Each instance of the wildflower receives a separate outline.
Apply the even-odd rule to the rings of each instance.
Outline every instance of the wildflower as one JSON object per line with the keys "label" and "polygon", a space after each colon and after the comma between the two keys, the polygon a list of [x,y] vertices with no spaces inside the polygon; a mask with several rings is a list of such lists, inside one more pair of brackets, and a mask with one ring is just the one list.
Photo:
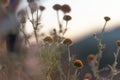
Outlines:
{"label": "wildflower", "polygon": [[83,62],[82,61],[77,59],[78,60],[74,60],[74,62],[73,62],[75,67],[80,68],[84,67],[83,66]]}
{"label": "wildflower", "polygon": [[67,21],[71,20],[71,16],[68,15],[64,15],[63,19]]}
{"label": "wildflower", "polygon": [[61,5],[59,4],[55,4],[53,7],[53,9],[57,11],[61,9]]}
{"label": "wildflower", "polygon": [[116,43],[119,48],[120,46],[120,40],[117,40]]}
{"label": "wildflower", "polygon": [[70,6],[66,4],[64,4],[61,8],[61,10],[65,13],[69,13],[71,10]]}
{"label": "wildflower", "polygon": [[45,7],[43,6],[39,6],[39,8],[41,11],[45,10]]}
{"label": "wildflower", "polygon": [[110,17],[106,16],[104,18],[105,21],[109,21],[110,19]]}
{"label": "wildflower", "polygon": [[46,42],[52,42],[54,40],[49,36],[45,37],[43,40]]}
{"label": "wildflower", "polygon": [[63,43],[64,44],[68,45],[72,44],[72,40],[68,38],[64,40]]}
{"label": "wildflower", "polygon": [[96,58],[94,54],[90,54],[90,56],[89,54],[87,58],[89,62],[96,60]]}
{"label": "wildflower", "polygon": [[84,80],[91,80],[92,78],[92,74],[90,73],[86,73],[84,77]]}
{"label": "wildflower", "polygon": [[26,18],[23,16],[20,21],[20,22],[24,24],[25,22],[26,24]]}

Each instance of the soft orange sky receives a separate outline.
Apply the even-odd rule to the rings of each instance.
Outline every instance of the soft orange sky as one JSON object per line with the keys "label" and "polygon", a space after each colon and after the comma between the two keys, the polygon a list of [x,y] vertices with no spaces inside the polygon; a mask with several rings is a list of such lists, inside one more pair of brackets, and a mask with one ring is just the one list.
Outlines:
{"label": "soft orange sky", "polygon": [[[45,9],[44,13],[42,17],[43,23],[44,28],[42,29],[47,32],[48,31],[52,28],[58,28],[57,20],[56,17],[56,13],[52,8],[53,5],[57,3],[62,4],[60,5],[64,4],[68,4],[70,5],[72,10],[70,14],[72,16],[72,20],[69,23],[68,28],[69,26],[68,32],[64,35],[67,37],[69,37],[73,39],[74,40],[79,38],[79,39],[84,37],[88,35],[92,35],[93,33],[98,31],[102,29],[103,26],[105,21],[104,21],[103,17],[105,16],[109,16],[111,19],[112,20],[108,22],[107,27],[108,29],[112,29],[114,25],[119,25],[120,19],[120,5],[119,0],[73,0],[75,1],[71,0],[45,0],[47,1],[41,0],[42,1],[44,2],[39,4],[41,4],[45,6],[46,6],[46,11]],[[31,30],[30,27],[27,30],[28,33]],[[29,23],[26,25],[30,25]]]}

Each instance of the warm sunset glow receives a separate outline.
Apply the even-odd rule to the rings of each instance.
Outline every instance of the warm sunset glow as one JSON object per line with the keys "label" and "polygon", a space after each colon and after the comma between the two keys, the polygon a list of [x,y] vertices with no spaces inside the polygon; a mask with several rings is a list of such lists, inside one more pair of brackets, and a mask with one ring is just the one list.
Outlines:
{"label": "warm sunset glow", "polygon": [[[41,4],[45,6],[46,6],[46,11],[45,9],[44,13],[42,17],[43,23],[44,28],[42,29],[46,31],[46,32],[50,30],[52,29],[50,28],[58,28],[57,20],[56,16],[56,12],[52,9],[52,6],[57,3],[62,5],[63,4],[69,4],[71,6],[72,10],[70,13],[71,17],[72,15],[72,19],[69,23],[68,26],[68,32],[64,35],[71,38],[74,39],[82,38],[88,35],[92,35],[93,33],[99,31],[97,30],[101,30],[103,26],[105,21],[104,20],[104,16],[109,16],[111,18],[110,22],[108,22],[106,29],[108,30],[116,27],[113,27],[119,25],[120,17],[119,19],[120,15],[120,11],[119,8],[120,10],[119,0],[74,0],[76,1],[70,0],[46,0],[46,1]],[[26,30],[28,30],[29,33],[30,27]],[[31,24],[26,24],[29,25]],[[62,16],[62,13],[61,14]]]}

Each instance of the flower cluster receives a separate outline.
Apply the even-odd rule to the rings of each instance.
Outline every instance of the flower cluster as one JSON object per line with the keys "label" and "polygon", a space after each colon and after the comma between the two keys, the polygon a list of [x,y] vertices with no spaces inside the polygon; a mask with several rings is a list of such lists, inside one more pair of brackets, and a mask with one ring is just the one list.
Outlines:
{"label": "flower cluster", "polygon": [[[31,17],[30,18],[26,10],[21,10],[17,15],[21,17],[20,20],[21,25],[22,23],[22,28],[20,28],[20,31],[22,31],[25,37],[25,42],[26,44],[30,44],[26,34],[25,35],[24,27],[27,20],[28,18],[29,22],[31,22],[33,29],[34,36],[36,40],[38,46],[36,46],[41,49],[38,51],[40,54],[40,58],[44,63],[46,71],[45,73],[46,77],[46,80],[54,80],[54,77],[55,76],[56,76],[60,79],[57,80],[79,80],[79,74],[81,70],[79,69],[83,69],[84,66],[86,66],[81,59],[76,59],[71,53],[70,45],[71,46],[73,42],[70,38],[65,38],[64,35],[67,32],[68,28],[68,23],[72,18],[69,14],[71,11],[71,7],[67,4],[59,5],[61,4],[54,4],[52,8],[56,11],[59,28],[60,29],[56,29],[54,28],[51,33],[50,36],[45,36],[47,37],[42,38],[41,45],[38,43],[40,43],[40,41],[38,37],[39,35],[38,31],[39,31],[41,24],[41,18],[42,14],[45,9],[45,7],[41,5],[39,6],[36,4],[34,0],[27,0],[29,5],[29,8],[31,13]],[[118,48],[116,52],[115,54],[114,52],[114,57],[115,59],[113,65],[109,65],[107,66],[110,70],[111,72],[109,78],[105,78],[100,75],[100,72],[103,71],[99,69],[100,60],[101,60],[103,53],[104,48],[105,50],[105,46],[102,42],[103,33],[105,32],[105,29],[107,22],[111,20],[111,18],[107,16],[104,17],[105,23],[102,29],[100,36],[98,36],[95,34],[93,34],[93,36],[98,43],[98,53],[96,54],[90,54],[87,56],[87,60],[89,65],[91,68],[92,73],[86,73],[83,80],[91,80],[94,78],[97,80],[113,80],[113,77],[119,73],[120,73],[120,71],[116,68],[117,64],[120,47],[120,40],[118,40],[117,39],[116,44]],[[62,20],[60,20],[59,11],[62,11],[63,13]],[[66,51],[67,55],[63,53]],[[48,46],[47,44],[52,44]],[[65,24],[63,22],[64,20]],[[52,75],[54,74],[54,75],[53,77]],[[42,43],[43,41],[43,45]],[[41,46],[42,44],[42,48]],[[64,64],[65,62],[65,66]],[[72,73],[72,77],[71,75]],[[53,71],[54,70],[56,71]],[[40,45],[40,47],[39,46]]]}

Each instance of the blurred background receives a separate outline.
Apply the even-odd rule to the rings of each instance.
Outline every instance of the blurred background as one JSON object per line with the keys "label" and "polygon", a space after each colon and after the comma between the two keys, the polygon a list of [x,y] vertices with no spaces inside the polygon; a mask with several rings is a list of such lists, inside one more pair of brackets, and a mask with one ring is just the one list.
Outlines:
{"label": "blurred background", "polygon": [[[99,67],[103,67],[107,65],[108,64],[112,64],[114,60],[113,55],[114,52],[116,52],[116,40],[119,40],[120,38],[120,5],[119,0],[73,0],[36,0],[36,2],[38,5],[42,5],[46,8],[42,16],[42,25],[43,27],[41,31],[44,32],[49,35],[50,30],[51,30],[54,28],[58,29],[59,27],[56,16],[56,12],[52,8],[54,4],[62,4],[60,5],[66,4],[70,5],[71,9],[71,12],[68,14],[71,15],[72,19],[73,20],[69,21],[68,27],[68,31],[65,33],[64,37],[66,37],[72,39],[73,43],[70,47],[70,50],[72,54],[76,54],[76,58],[82,59],[81,60],[85,63],[83,64],[88,65],[86,59],[89,54],[96,54],[98,51],[97,46],[98,44],[94,39],[92,35],[95,33],[98,35],[99,35],[102,29],[105,22],[104,18],[105,16],[109,16],[111,19],[107,24],[103,38],[103,44],[105,44],[105,48],[106,47],[103,53],[103,57],[100,63],[101,66]],[[37,72],[39,67],[38,65],[42,66],[41,65],[37,56],[39,55],[34,54],[32,53],[36,53],[37,49],[36,45],[31,47],[33,48],[31,49],[27,49],[26,47],[23,51],[24,57],[21,58],[25,60],[21,60],[24,67],[24,71],[31,75]],[[20,2],[21,3],[17,4],[17,0],[11,0],[10,10],[12,10],[12,19],[16,19],[17,18],[13,18],[20,10],[28,8],[28,5],[27,0],[20,0]],[[33,31],[31,23],[28,20],[25,26],[27,34],[31,34]],[[13,28],[13,25],[10,25],[10,24],[9,20],[5,19],[4,23],[5,22],[7,21],[9,23],[4,25],[0,31],[2,33],[4,32],[3,28],[4,29],[9,29]],[[88,66],[84,66],[86,67],[82,69],[83,74],[91,69],[88,68],[90,67]],[[10,38],[9,41],[13,41],[16,35],[18,34],[13,34],[8,36],[13,36],[14,38]],[[26,50],[25,50],[26,48],[29,54],[24,54]],[[12,43],[11,43],[9,47],[9,48],[13,47]],[[21,66],[20,64],[20,69],[18,66],[18,69],[22,70]],[[64,15],[63,14],[61,11],[60,16]],[[5,28],[3,27],[7,25],[7,28]],[[20,24],[16,22],[18,26]],[[8,24],[11,27],[8,28]],[[23,42],[22,41],[21,38],[19,41]],[[25,75],[25,72],[23,75],[19,75],[21,76]],[[29,80],[31,79],[27,79],[25,80]],[[16,1],[16,3],[13,2]],[[13,69],[15,68],[13,67],[12,67]],[[17,43],[20,44],[22,43]],[[119,59],[118,62],[120,61]],[[119,63],[118,66],[120,65]],[[5,79],[8,80],[10,79]]]}

